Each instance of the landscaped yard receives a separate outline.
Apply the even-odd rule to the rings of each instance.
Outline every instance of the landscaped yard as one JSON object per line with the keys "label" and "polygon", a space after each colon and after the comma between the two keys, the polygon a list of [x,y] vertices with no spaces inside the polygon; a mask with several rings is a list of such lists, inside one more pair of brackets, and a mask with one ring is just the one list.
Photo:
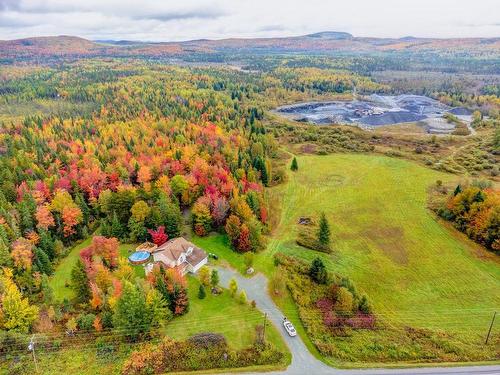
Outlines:
{"label": "landscaped yard", "polygon": [[[256,308],[251,307],[249,304],[241,304],[237,302],[236,298],[231,297],[227,289],[220,295],[212,295],[207,287],[207,295],[205,299],[198,299],[198,292],[200,283],[196,277],[191,276],[188,278],[189,284],[188,292],[190,304],[189,312],[183,316],[175,318],[165,326],[164,333],[169,336],[178,339],[184,339],[196,333],[207,332],[213,332],[223,334],[226,338],[230,346],[239,349],[251,346],[255,338],[255,326],[263,323],[263,313]],[[281,337],[273,325],[268,323],[266,331],[266,338],[282,351],[287,352],[286,347]]]}

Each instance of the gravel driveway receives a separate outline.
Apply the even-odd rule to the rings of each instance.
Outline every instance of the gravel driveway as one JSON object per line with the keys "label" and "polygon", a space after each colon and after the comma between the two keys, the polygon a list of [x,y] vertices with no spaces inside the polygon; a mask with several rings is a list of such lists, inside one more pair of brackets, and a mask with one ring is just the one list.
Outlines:
{"label": "gravel driveway", "polygon": [[426,368],[410,369],[379,369],[357,370],[343,370],[333,368],[316,359],[309,351],[302,340],[299,336],[291,337],[287,334],[282,325],[283,314],[274,303],[268,294],[267,289],[267,280],[265,276],[259,273],[251,278],[244,277],[236,271],[228,268],[217,267],[219,272],[221,285],[227,288],[232,277],[235,278],[238,284],[239,290],[245,290],[249,300],[255,300],[259,310],[268,314],[268,320],[273,323],[284,339],[292,355],[292,364],[284,371],[274,372],[271,374],[315,375],[330,374],[344,374],[348,375],[365,374],[391,375],[404,374],[451,374],[500,374],[500,366],[485,366]]}

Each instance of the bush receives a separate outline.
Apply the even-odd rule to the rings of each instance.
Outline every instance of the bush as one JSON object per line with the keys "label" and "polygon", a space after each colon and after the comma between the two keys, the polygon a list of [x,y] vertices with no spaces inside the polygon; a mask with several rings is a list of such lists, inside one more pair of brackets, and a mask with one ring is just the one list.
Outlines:
{"label": "bush", "polygon": [[93,329],[93,324],[96,317],[97,316],[91,313],[90,313],[88,314],[80,314],[77,318],[77,322],[79,329],[86,331],[89,331]]}
{"label": "bush", "polygon": [[206,293],[205,288],[202,284],[200,284],[198,294],[198,298],[200,299],[204,299],[206,297]]}
{"label": "bush", "polygon": [[226,347],[227,343],[226,339],[223,335],[215,333],[198,333],[198,334],[191,336],[187,341],[192,344],[198,348],[202,348],[207,349],[211,347],[217,346],[222,347]]}
{"label": "bush", "polygon": [[145,344],[138,350],[132,353],[130,357],[125,363],[122,371],[122,375],[156,374],[170,372],[205,370],[221,368],[230,368],[279,363],[284,355],[268,344],[256,345],[240,350],[234,351],[229,348],[225,339],[222,335],[211,333],[202,333],[191,337],[185,341],[175,341],[167,337],[158,345]]}

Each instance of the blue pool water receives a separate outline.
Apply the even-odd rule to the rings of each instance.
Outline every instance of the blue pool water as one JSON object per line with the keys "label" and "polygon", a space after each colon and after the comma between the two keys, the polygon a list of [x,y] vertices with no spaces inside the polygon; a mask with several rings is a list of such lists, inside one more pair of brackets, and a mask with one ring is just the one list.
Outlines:
{"label": "blue pool water", "polygon": [[129,256],[129,260],[132,262],[141,262],[145,261],[150,257],[150,253],[146,251],[138,251],[140,252],[135,252]]}

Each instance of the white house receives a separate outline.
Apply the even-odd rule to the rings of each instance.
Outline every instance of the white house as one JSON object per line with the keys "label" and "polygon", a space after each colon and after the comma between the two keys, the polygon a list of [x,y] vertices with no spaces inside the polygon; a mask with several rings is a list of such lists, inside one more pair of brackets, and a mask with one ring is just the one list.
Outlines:
{"label": "white house", "polygon": [[182,237],[179,237],[169,240],[163,244],[151,250],[153,262],[146,266],[146,274],[151,271],[155,264],[159,263],[165,267],[178,269],[181,274],[184,275],[189,272],[196,273],[201,267],[207,263],[208,259],[207,255],[204,251]]}

